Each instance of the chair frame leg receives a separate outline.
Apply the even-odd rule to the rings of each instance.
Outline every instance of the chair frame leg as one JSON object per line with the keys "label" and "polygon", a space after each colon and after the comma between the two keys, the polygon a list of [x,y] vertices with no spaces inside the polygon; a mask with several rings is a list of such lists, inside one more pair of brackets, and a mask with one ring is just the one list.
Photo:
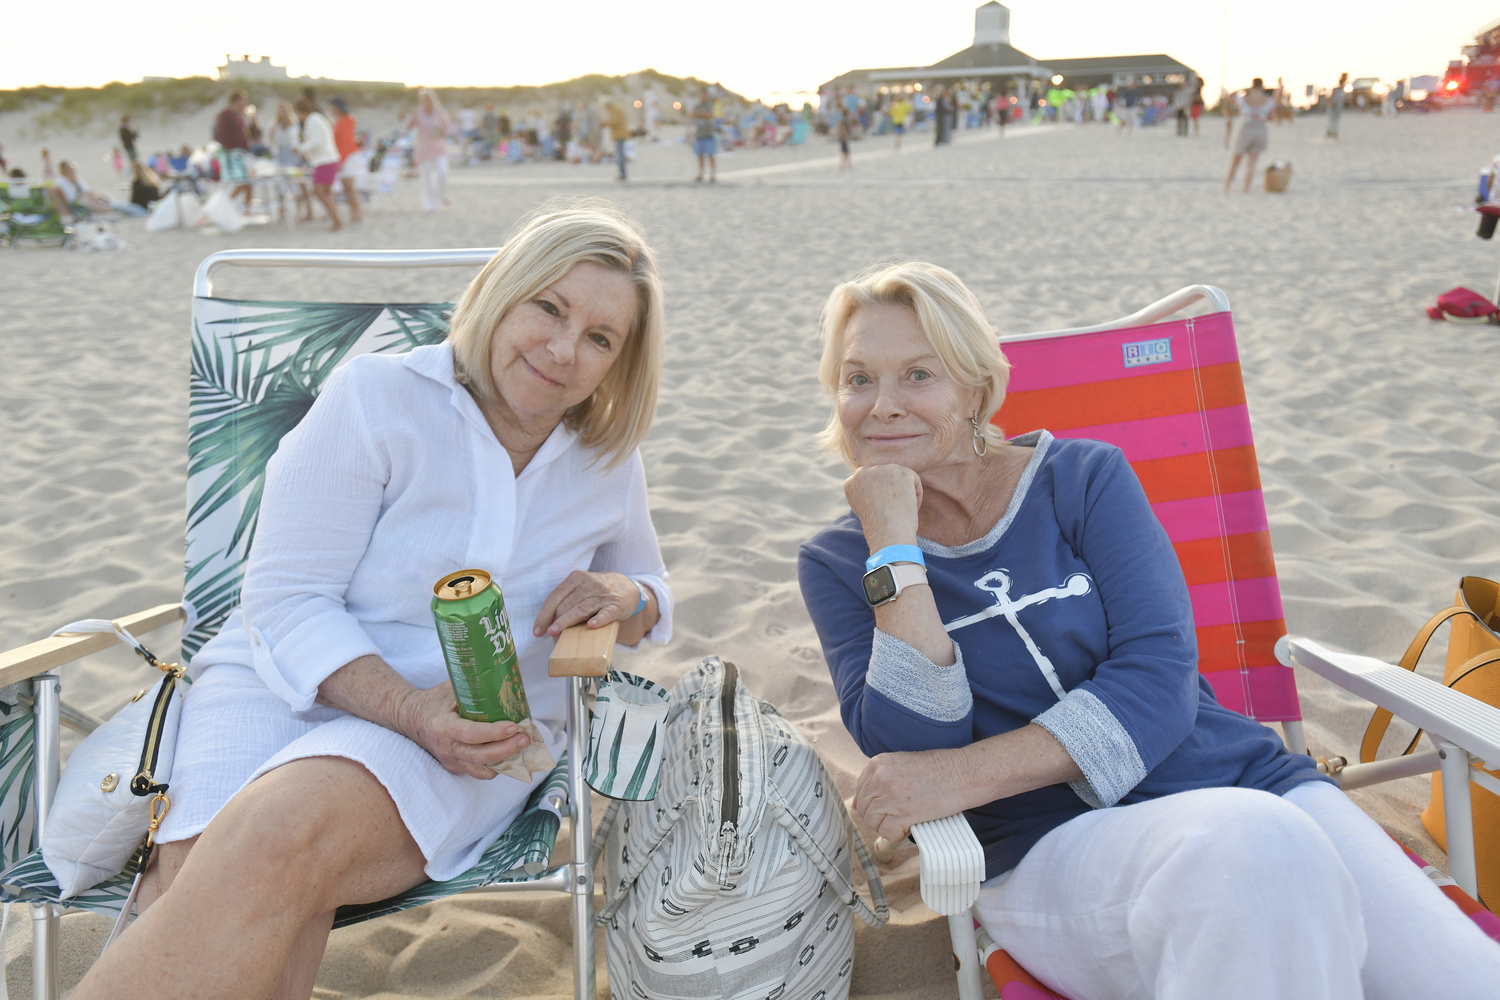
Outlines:
{"label": "chair frame leg", "polygon": [[947,916],[952,944],[957,963],[958,989],[960,1000],[982,1000],[983,992],[978,947],[972,914],[967,909],[960,913]]}
{"label": "chair frame leg", "polygon": [[1290,753],[1301,755],[1306,755],[1308,752],[1303,723],[1300,719],[1284,721],[1281,724],[1283,732],[1283,742]]}
{"label": "chair frame leg", "polygon": [[1437,738],[1444,805],[1444,816],[1449,874],[1463,891],[1478,900],[1477,870],[1470,787],[1470,755],[1461,747]]}
{"label": "chair frame leg", "polygon": [[596,995],[594,946],[593,877],[590,849],[592,834],[590,790],[582,776],[582,765],[588,750],[589,719],[584,700],[587,678],[568,677],[567,725],[568,729],[570,832],[573,877],[572,888],[572,917],[575,1000],[595,1000]]}
{"label": "chair frame leg", "polygon": [[[33,677],[34,749],[34,783],[36,799],[35,837],[40,843],[59,778],[60,738],[60,680],[56,674],[44,674]],[[59,915],[50,903],[34,903],[30,906],[33,923],[33,1000],[59,1000]]]}

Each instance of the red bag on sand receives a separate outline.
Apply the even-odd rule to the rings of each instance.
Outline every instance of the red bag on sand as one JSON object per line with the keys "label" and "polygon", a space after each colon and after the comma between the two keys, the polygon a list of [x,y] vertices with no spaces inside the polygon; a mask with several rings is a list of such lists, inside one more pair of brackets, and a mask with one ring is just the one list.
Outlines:
{"label": "red bag on sand", "polygon": [[1474,291],[1458,286],[1439,296],[1437,306],[1428,308],[1427,313],[1431,319],[1440,320],[1450,317],[1473,320],[1491,317],[1500,312],[1500,308]]}

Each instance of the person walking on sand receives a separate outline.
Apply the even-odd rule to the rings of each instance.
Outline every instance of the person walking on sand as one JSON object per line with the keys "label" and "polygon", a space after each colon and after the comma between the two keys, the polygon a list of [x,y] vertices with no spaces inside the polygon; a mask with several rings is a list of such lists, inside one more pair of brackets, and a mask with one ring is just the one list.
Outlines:
{"label": "person walking on sand", "polygon": [[1190,108],[1190,115],[1192,123],[1192,132],[1194,139],[1200,135],[1199,127],[1200,118],[1204,109],[1203,82],[1202,78],[1197,78]]}
{"label": "person walking on sand", "polygon": [[43,148],[40,152],[42,164],[42,180],[44,184],[53,182],[56,178],[56,170],[50,155],[49,149]]}
{"label": "person walking on sand", "polygon": [[605,99],[605,125],[609,130],[613,140],[618,171],[617,180],[627,181],[627,143],[630,137],[630,130],[624,109],[613,97]]}
{"label": "person walking on sand", "polygon": [[939,87],[934,104],[935,128],[934,145],[938,146],[950,143],[951,139],[951,132],[953,99],[946,87]]}
{"label": "person walking on sand", "polygon": [[1273,92],[1267,92],[1261,78],[1255,78],[1250,88],[1240,94],[1232,95],[1238,106],[1241,125],[1233,147],[1233,155],[1224,186],[1224,194],[1228,193],[1242,158],[1247,158],[1244,185],[1245,194],[1249,192],[1258,157],[1265,151],[1268,141],[1267,120],[1275,110],[1284,90],[1283,82],[1278,78],[1278,88]]}
{"label": "person walking on sand", "polygon": [[[283,100],[278,100],[275,105],[274,120],[268,136],[269,150],[279,171],[291,180],[303,161],[297,147],[301,140],[301,129],[290,104]],[[300,176],[294,176],[296,221],[305,222],[313,221],[311,202],[307,181]],[[279,209],[280,221],[285,221],[287,208],[283,196]]]}
{"label": "person walking on sand", "polygon": [[120,145],[128,159],[133,162],[137,159],[135,143],[139,136],[139,132],[132,127],[130,115],[123,115],[118,131]]}
{"label": "person walking on sand", "polygon": [[1174,92],[1173,103],[1177,127],[1176,133],[1177,137],[1188,137],[1190,133],[1190,112],[1193,98],[1192,75]]}
{"label": "person walking on sand", "polygon": [[[246,177],[244,162],[249,150],[249,141],[244,110],[248,102],[248,96],[242,91],[235,91],[230,94],[228,102],[215,119],[214,138],[226,153],[229,176],[237,179]],[[248,211],[252,194],[252,186],[244,181],[236,184],[229,195],[231,199],[242,197]]]}
{"label": "person walking on sand", "polygon": [[700,88],[698,100],[691,114],[694,125],[694,151],[697,157],[698,173],[694,182],[703,182],[705,163],[709,174],[708,180],[712,183],[716,181],[716,162],[717,144],[714,102],[706,88]]}
{"label": "person walking on sand", "polygon": [[336,231],[342,228],[332,191],[332,187],[339,174],[340,158],[333,137],[333,127],[326,117],[304,96],[294,103],[294,110],[302,125],[302,139],[298,146],[299,152],[312,167],[313,195],[326,209],[330,217],[332,230]]}
{"label": "person walking on sand", "polygon": [[333,137],[340,164],[339,176],[350,210],[350,223],[355,224],[363,222],[358,179],[350,168],[349,157],[360,149],[356,133],[357,121],[348,111],[346,101],[340,96],[333,96],[328,102],[334,113]]}
{"label": "person walking on sand", "polygon": [[1139,121],[1141,110],[1142,93],[1133,76],[1127,80],[1126,86],[1118,92],[1115,113],[1118,120],[1117,136],[1124,134],[1127,129],[1132,136]]}
{"label": "person walking on sand", "polygon": [[419,104],[408,116],[404,125],[415,132],[413,156],[421,182],[422,206],[425,211],[437,211],[450,203],[446,196],[446,182],[448,170],[447,137],[454,127],[453,122],[432,91],[426,87],[419,89]]}
{"label": "person walking on sand", "polygon": [[852,164],[850,144],[854,129],[851,116],[846,113],[841,118],[837,133],[840,145],[841,155],[839,166],[840,171],[847,169],[852,170]]}
{"label": "person walking on sand", "polygon": [[899,95],[897,99],[890,107],[889,114],[895,135],[894,144],[894,149],[900,151],[904,133],[906,129],[906,123],[913,110],[913,104],[904,93]]}
{"label": "person walking on sand", "polygon": [[1337,141],[1340,137],[1340,126],[1345,97],[1345,88],[1348,77],[1348,73],[1342,73],[1337,85],[1328,96],[1328,119],[1325,137]]}

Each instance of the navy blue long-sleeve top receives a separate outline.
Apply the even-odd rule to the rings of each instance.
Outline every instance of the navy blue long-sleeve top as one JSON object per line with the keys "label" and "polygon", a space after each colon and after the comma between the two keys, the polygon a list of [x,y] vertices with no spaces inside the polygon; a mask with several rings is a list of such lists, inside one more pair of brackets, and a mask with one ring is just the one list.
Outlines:
{"label": "navy blue long-sleeve top", "polygon": [[1130,466],[1118,448],[1096,441],[1055,439],[1043,430],[1011,441],[1035,449],[1002,519],[985,537],[957,547],[921,540],[929,583],[958,658],[954,666],[938,667],[911,646],[878,630],[860,585],[869,546],[852,511],[820,531],[799,549],[799,582],[839,696],[844,723],[866,755],[959,747],[1036,722],[1057,738],[1081,768],[1085,780],[1045,787],[972,809],[965,814],[985,848],[987,878],[1011,869],[1046,832],[1091,809],[1133,803],[1188,789],[1235,786],[1281,793],[1306,780],[1324,780],[1308,757],[1289,754],[1273,731],[1220,705],[1199,672],[1190,599],[1176,555]]}

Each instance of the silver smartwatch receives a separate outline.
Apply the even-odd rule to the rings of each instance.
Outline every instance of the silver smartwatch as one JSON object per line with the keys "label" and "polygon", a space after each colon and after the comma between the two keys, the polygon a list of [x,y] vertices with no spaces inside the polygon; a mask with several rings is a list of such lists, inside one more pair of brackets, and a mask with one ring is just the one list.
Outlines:
{"label": "silver smartwatch", "polygon": [[863,578],[863,587],[866,599],[871,607],[877,607],[896,599],[905,588],[928,584],[925,566],[910,562],[899,562],[880,565],[866,573]]}

